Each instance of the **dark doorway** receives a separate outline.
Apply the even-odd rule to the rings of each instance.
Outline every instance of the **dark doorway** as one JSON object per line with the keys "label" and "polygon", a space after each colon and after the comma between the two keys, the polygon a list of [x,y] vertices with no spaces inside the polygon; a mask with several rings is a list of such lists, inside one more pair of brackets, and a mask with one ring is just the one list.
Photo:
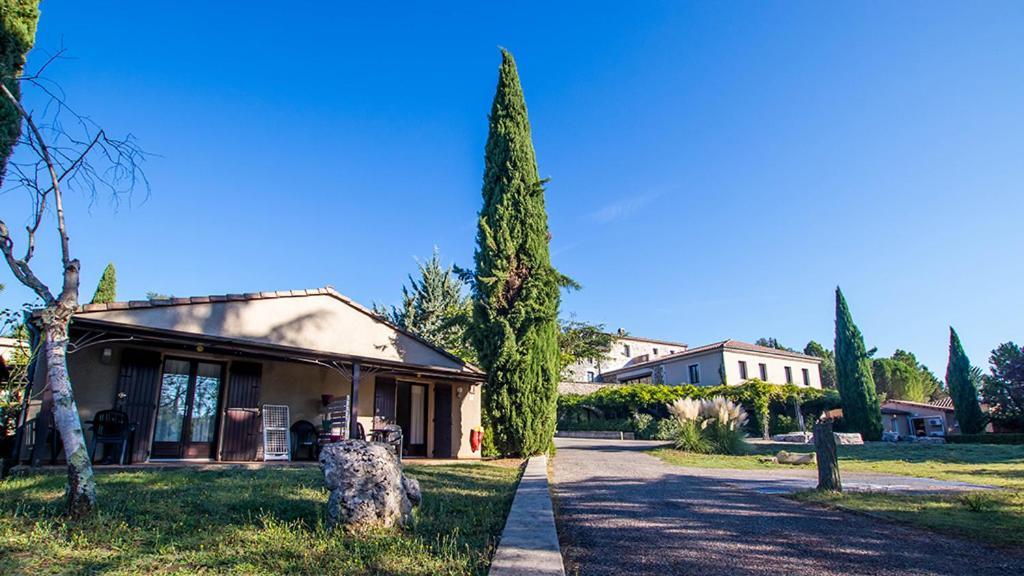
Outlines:
{"label": "dark doorway", "polygon": [[260,404],[262,367],[259,363],[232,362],[225,400],[226,404],[221,459],[229,461],[253,461],[257,459],[259,448],[262,444]]}
{"label": "dark doorway", "polygon": [[452,440],[452,392],[450,384],[439,384],[434,385],[434,444],[433,457],[438,458],[452,458],[452,452],[451,448]]}
{"label": "dark doorway", "polygon": [[167,358],[164,362],[152,444],[152,456],[158,458],[213,458],[217,426],[217,419],[223,368],[221,364],[194,360]]}
{"label": "dark doorway", "polygon": [[131,349],[127,349],[122,352],[122,358],[118,380],[115,408],[127,414],[130,422],[135,423],[135,431],[132,432],[129,462],[144,462],[150,455],[150,436],[157,402],[156,397],[159,388],[161,363],[159,352]]}
{"label": "dark doorway", "polygon": [[403,451],[405,455],[418,456],[427,456],[427,429],[426,425],[427,419],[428,388],[426,385],[399,381],[397,385],[398,396],[397,409],[397,422],[403,431]]}

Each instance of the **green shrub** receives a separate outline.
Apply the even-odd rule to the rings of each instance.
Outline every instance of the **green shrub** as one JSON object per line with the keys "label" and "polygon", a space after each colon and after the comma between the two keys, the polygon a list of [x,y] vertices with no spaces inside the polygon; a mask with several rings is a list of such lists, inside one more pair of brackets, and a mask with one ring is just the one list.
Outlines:
{"label": "green shrub", "polygon": [[988,433],[982,433],[980,434],[966,434],[950,435],[945,438],[948,443],[965,444],[996,444],[1019,445],[1024,444],[1024,433],[1002,433],[998,434]]}
{"label": "green shrub", "polygon": [[639,439],[651,439],[654,435],[656,424],[655,418],[649,414],[641,413],[633,414],[633,419],[634,431]]}
{"label": "green shrub", "polygon": [[748,453],[748,444],[746,440],[747,435],[742,426],[734,426],[727,424],[721,424],[717,422],[707,427],[706,432],[706,437],[709,443],[713,448],[713,453],[732,455],[742,455]]}
{"label": "green shrub", "polygon": [[799,427],[796,418],[782,414],[773,414],[770,423],[770,435],[785,434],[798,431]]}
{"label": "green shrub", "polygon": [[715,447],[702,430],[701,424],[694,420],[678,423],[673,441],[673,444],[676,449],[688,452],[702,454],[706,454],[714,452]]}
{"label": "green shrub", "polygon": [[655,429],[652,438],[653,440],[672,441],[676,438],[680,424],[675,418],[664,418],[662,419],[656,420]]}
{"label": "green shrub", "polygon": [[627,432],[635,432],[636,428],[635,421],[631,418],[626,418],[622,419],[601,419],[583,420],[564,422],[560,422],[558,426],[558,430],[563,431],[604,431]]}

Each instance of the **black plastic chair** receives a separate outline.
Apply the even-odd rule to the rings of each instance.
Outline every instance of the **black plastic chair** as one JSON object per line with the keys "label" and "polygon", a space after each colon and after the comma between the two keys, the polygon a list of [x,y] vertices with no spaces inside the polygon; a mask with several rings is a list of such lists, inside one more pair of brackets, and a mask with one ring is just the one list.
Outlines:
{"label": "black plastic chair", "polygon": [[304,449],[308,449],[308,460],[316,460],[318,455],[318,434],[316,428],[312,423],[305,420],[300,420],[292,424],[290,428],[292,445],[292,460],[300,460],[299,453]]}
{"label": "black plastic chair", "polygon": [[91,423],[92,435],[92,447],[89,458],[94,461],[97,444],[118,446],[119,451],[118,464],[125,464],[131,435],[136,427],[130,422],[126,413],[115,410],[103,410],[96,413]]}

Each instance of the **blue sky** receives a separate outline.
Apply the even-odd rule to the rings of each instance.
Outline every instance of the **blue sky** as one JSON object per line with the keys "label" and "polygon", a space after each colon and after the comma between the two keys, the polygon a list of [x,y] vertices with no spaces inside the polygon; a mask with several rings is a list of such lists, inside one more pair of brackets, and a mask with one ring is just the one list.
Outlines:
{"label": "blue sky", "polygon": [[[555,265],[585,286],[563,300],[563,314],[644,335],[701,344],[730,337],[749,341],[770,335],[793,347],[833,338],[833,288],[841,284],[868,344],[889,355],[897,346],[913,351],[939,375],[944,374],[949,323],[957,328],[974,363],[985,364],[989,350],[1007,339],[1023,340],[1021,186],[1024,181],[1024,5],[1016,2],[696,3],[472,3],[436,8],[421,3],[327,7],[327,3],[45,2],[32,67],[63,44],[70,56],[48,70],[76,107],[115,133],[132,132],[153,156],[145,167],[152,189],[118,205],[73,195],[68,204],[73,249],[83,262],[83,298],[88,299],[107,260],[117,263],[121,299],[142,298],[147,291],[191,295],[332,285],[362,303],[394,303],[407,274],[437,245],[446,260],[471,265],[489,107],[503,45],[515,54],[526,94],[541,173],[551,178],[547,195]],[[24,198],[10,193],[0,199],[4,219],[18,228],[24,222]],[[10,306],[30,298],[5,268],[0,303]],[[53,240],[41,237],[37,264],[54,285]]]}

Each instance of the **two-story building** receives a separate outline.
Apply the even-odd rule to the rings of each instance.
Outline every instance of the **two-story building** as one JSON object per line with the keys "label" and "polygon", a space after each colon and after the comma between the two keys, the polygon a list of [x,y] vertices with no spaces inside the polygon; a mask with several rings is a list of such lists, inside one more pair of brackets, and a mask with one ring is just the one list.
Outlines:
{"label": "two-story building", "polygon": [[[584,373],[588,381],[610,384],[648,383],[674,385],[690,384],[704,386],[714,386],[724,384],[740,384],[748,380],[757,379],[775,384],[791,384],[821,389],[820,359],[800,353],[755,345],[731,339],[691,349],[680,343],[666,348],[666,342],[630,337],[618,339],[611,353],[617,361],[627,356],[628,361],[611,364],[580,363],[573,367],[573,374]],[[637,343],[644,343],[644,354],[635,354]]]}
{"label": "two-story building", "polygon": [[616,340],[605,357],[596,361],[586,360],[578,362],[568,367],[562,378],[568,382],[585,383],[598,382],[602,374],[631,366],[648,362],[654,359],[687,350],[688,346],[684,343],[630,336],[620,330],[616,336]]}

